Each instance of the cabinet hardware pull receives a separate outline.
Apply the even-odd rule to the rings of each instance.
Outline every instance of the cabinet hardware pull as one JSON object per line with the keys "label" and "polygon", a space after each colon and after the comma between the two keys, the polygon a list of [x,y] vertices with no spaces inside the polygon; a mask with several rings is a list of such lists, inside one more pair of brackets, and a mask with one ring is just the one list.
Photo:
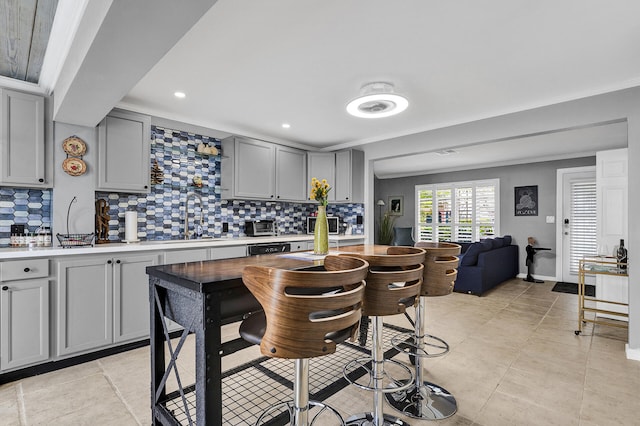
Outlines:
{"label": "cabinet hardware pull", "polygon": [[108,260],[107,263],[108,264],[112,264],[112,260]]}
{"label": "cabinet hardware pull", "polygon": [[42,182],[43,184],[44,180],[43,178],[39,178],[38,180],[41,184]]}
{"label": "cabinet hardware pull", "polygon": [[25,273],[30,272],[30,268],[29,267],[25,267],[27,268],[24,268],[24,271]]}
{"label": "cabinet hardware pull", "polygon": [[121,260],[117,259],[119,260],[116,260],[116,263],[119,264],[121,263]]}
{"label": "cabinet hardware pull", "polygon": [[2,289],[4,291],[6,291],[10,288],[7,286],[3,286]]}

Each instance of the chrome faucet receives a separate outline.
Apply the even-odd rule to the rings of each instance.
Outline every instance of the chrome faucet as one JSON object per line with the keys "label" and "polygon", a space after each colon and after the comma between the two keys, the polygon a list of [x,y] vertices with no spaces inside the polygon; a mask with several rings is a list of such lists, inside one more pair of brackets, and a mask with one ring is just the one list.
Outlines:
{"label": "chrome faucet", "polygon": [[[194,232],[197,237],[202,235],[203,221],[204,212],[203,207],[203,203],[202,199],[200,195],[192,192],[188,192],[186,196],[185,202],[184,223],[184,239],[189,241],[191,233],[189,231],[188,207],[189,203],[189,199],[192,197],[194,200]],[[196,201],[199,201],[201,208],[199,224],[196,224],[195,219],[195,207]]]}

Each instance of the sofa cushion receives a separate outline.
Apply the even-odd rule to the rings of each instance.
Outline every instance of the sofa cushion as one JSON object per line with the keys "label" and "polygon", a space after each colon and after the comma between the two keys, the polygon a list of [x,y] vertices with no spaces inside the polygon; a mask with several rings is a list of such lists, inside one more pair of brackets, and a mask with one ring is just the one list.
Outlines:
{"label": "sofa cushion", "polygon": [[474,243],[469,246],[464,254],[459,257],[459,266],[473,266],[477,264],[478,255],[485,250],[481,243]]}
{"label": "sofa cushion", "polygon": [[488,251],[493,249],[494,248],[494,244],[492,239],[484,239],[480,241],[481,247],[481,251]]}
{"label": "sofa cushion", "polygon": [[513,238],[509,235],[504,235],[503,238],[505,247],[511,245],[512,239]]}
{"label": "sofa cushion", "polygon": [[499,248],[504,247],[504,238],[502,237],[496,237],[493,239],[493,243],[494,247],[492,248]]}

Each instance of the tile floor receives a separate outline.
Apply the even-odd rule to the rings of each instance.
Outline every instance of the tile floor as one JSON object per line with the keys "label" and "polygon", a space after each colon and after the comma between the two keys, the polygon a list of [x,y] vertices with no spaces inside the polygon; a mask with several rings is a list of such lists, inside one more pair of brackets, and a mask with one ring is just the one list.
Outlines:
{"label": "tile floor", "polygon": [[[427,317],[429,333],[446,339],[452,349],[446,356],[427,360],[427,379],[444,387],[454,394],[458,402],[458,412],[449,419],[433,422],[406,419],[410,424],[469,425],[497,426],[502,425],[640,425],[640,362],[627,360],[625,356],[626,330],[600,326],[589,326],[581,337],[574,334],[577,324],[577,296],[551,292],[554,283],[534,284],[512,279],[481,297],[455,293],[449,296],[429,299]],[[147,347],[0,386],[0,425],[145,425],[150,423],[149,394],[149,352]],[[331,397],[328,402],[345,414],[364,411],[370,406],[371,395],[350,386]],[[258,356],[257,348],[249,348],[237,356],[225,358],[225,367],[229,368]],[[193,371],[192,357],[184,354],[178,361],[182,371]],[[408,325],[402,317],[394,317],[400,326]]]}

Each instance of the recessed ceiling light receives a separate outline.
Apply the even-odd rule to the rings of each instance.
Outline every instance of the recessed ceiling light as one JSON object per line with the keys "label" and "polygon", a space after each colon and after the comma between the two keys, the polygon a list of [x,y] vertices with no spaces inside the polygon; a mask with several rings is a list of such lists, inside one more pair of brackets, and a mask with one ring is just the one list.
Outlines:
{"label": "recessed ceiling light", "polygon": [[362,118],[380,118],[392,116],[403,112],[408,106],[408,100],[404,97],[394,93],[394,86],[389,83],[377,82],[367,84],[361,88],[361,96],[349,102],[346,108],[348,113],[354,116]]}
{"label": "recessed ceiling light", "polygon": [[185,98],[186,96],[187,95],[183,92],[180,92],[178,91],[174,93],[174,96],[178,98]]}
{"label": "recessed ceiling light", "polygon": [[288,129],[292,126],[288,123],[283,123],[282,126],[282,128]]}

